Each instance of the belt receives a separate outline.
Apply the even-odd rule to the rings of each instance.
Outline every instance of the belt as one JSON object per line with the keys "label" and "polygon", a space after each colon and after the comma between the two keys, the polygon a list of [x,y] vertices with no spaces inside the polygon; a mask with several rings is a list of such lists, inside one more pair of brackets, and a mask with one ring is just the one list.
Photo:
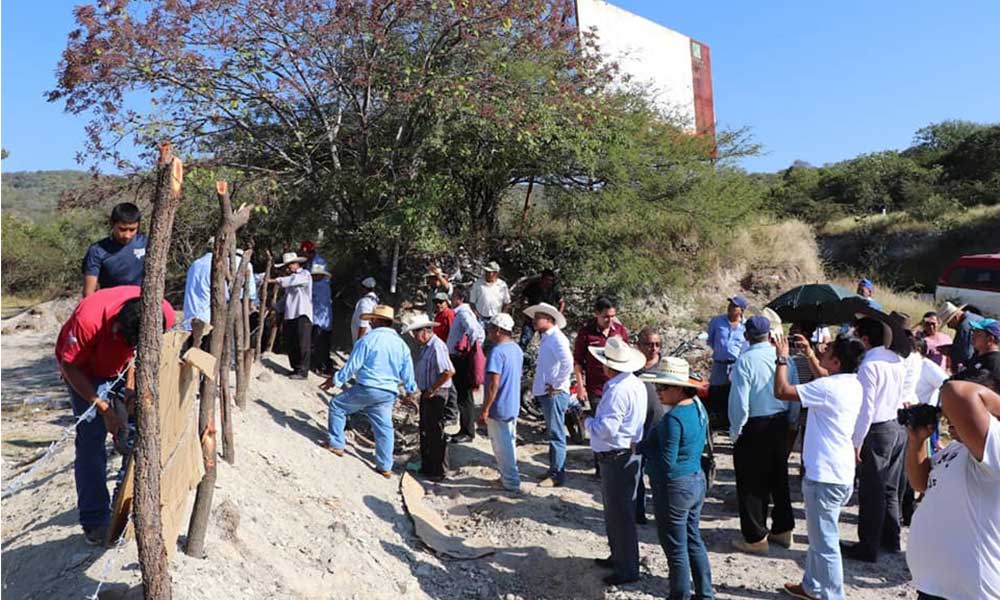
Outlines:
{"label": "belt", "polygon": [[733,364],[737,361],[733,360],[717,360],[713,359],[714,364],[715,363],[728,365]]}
{"label": "belt", "polygon": [[595,452],[595,455],[603,458],[620,456],[624,454],[631,454],[631,449],[614,449],[607,451],[599,452]]}
{"label": "belt", "polygon": [[780,419],[787,419],[787,412],[775,413],[777,414],[763,416],[751,417],[747,420],[747,423],[764,422]]}

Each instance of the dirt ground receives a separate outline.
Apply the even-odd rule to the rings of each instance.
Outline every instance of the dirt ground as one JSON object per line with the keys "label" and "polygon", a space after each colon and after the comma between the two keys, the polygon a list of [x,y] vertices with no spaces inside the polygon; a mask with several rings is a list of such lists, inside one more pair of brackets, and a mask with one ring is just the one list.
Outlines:
{"label": "dirt ground", "polygon": [[[235,411],[236,464],[220,463],[206,558],[196,559],[175,551],[171,565],[175,598],[435,598],[532,599],[537,598],[632,599],[665,597],[667,589],[667,565],[652,522],[639,528],[643,566],[640,582],[618,588],[605,588],[591,558],[607,555],[598,481],[592,478],[591,454],[586,447],[570,447],[568,486],[554,490],[535,487],[546,468],[547,454],[539,423],[520,422],[518,458],[527,493],[519,497],[496,490],[489,484],[497,477],[487,439],[480,437],[472,444],[451,447],[452,479],[442,484],[425,483],[429,503],[441,513],[452,534],[467,539],[470,546],[492,546],[496,553],[473,561],[442,560],[430,553],[417,538],[401,501],[398,476],[388,481],[372,472],[372,450],[360,440],[340,459],[317,447],[326,427],[326,395],[318,390],[319,377],[303,383],[286,379],[284,356],[269,356],[257,367],[246,411]],[[72,442],[67,442],[21,491],[2,501],[2,591],[5,598],[86,598],[105,580],[100,598],[138,597],[135,586],[140,580],[134,540],[110,551],[86,546],[76,521]],[[3,487],[71,421],[69,408],[58,408],[62,392],[51,357],[54,332],[48,327],[5,330],[2,340],[2,379],[5,410],[2,421]],[[730,551],[730,542],[739,535],[730,449],[720,436],[720,477],[705,506],[701,529],[708,548],[718,599],[779,598],[781,584],[799,579],[807,543],[798,477],[792,483],[797,521],[792,549],[773,548],[769,557],[752,557]],[[847,597],[861,599],[915,596],[903,555],[885,556],[875,565],[846,561]],[[856,505],[848,506],[840,523],[843,539],[855,540]],[[47,401],[24,405],[23,398],[46,396]],[[397,456],[398,475],[409,457]]]}

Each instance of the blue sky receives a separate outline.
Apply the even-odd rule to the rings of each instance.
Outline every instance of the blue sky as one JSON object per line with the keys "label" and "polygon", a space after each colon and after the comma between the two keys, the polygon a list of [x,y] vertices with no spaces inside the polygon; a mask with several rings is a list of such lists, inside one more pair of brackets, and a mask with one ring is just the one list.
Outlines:
{"label": "blue sky", "polygon": [[[716,115],[720,127],[750,127],[767,154],[744,162],[749,170],[778,170],[798,159],[821,165],[867,152],[908,146],[915,130],[931,122],[949,119],[1000,122],[1000,78],[995,75],[1000,56],[1000,3],[995,0],[965,0],[949,3],[927,0],[841,0],[834,2],[716,0],[711,2],[678,2],[667,0],[617,0],[613,3],[698,39],[711,47]],[[3,171],[78,168],[73,158],[83,147],[85,118],[64,114],[60,105],[45,103],[42,93],[55,86],[55,67],[73,24],[70,0],[9,0],[3,3],[2,36],[1,142],[12,154],[2,163]]]}

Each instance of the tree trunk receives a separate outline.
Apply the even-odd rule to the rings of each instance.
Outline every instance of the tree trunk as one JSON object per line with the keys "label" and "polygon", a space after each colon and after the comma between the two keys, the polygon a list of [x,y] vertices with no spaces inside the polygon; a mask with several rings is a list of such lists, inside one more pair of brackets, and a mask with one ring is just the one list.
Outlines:
{"label": "tree trunk", "polygon": [[[190,556],[204,558],[205,539],[216,479],[215,403],[217,392],[216,384],[206,378],[202,380],[199,414],[199,430],[201,437],[205,475],[198,486],[188,530],[188,537],[185,552]],[[227,306],[225,296],[225,277],[227,269],[229,238],[249,220],[250,207],[241,207],[239,211],[233,212],[225,181],[220,181],[215,184],[220,205],[220,223],[216,233],[213,249],[211,291],[212,330],[210,340],[210,352],[220,364],[225,340],[227,317]]]}
{"label": "tree trunk", "polygon": [[236,367],[236,389],[235,404],[243,411],[246,407],[246,401],[253,360],[253,351],[250,341],[250,327],[249,320],[250,306],[249,293],[244,293],[241,297],[238,319],[236,325],[236,346],[237,350]]}
{"label": "tree trunk", "polygon": [[271,271],[273,263],[273,259],[270,250],[266,250],[267,259],[264,274],[264,279],[259,297],[259,302],[260,306],[254,358],[255,362],[259,362],[262,354],[262,344],[266,319],[273,305],[269,303],[268,295],[269,291],[269,285],[268,281],[271,276]]}
{"label": "tree trunk", "polygon": [[134,513],[136,537],[145,599],[170,600],[171,584],[161,520],[161,462],[158,377],[163,334],[162,300],[164,295],[166,266],[175,214],[179,205],[183,170],[181,161],[173,156],[170,144],[165,142],[160,147],[160,155],[145,263],[145,274],[141,294],[141,320],[136,362],[136,387],[138,395],[136,415],[139,434],[135,450],[135,478]]}
{"label": "tree trunk", "polygon": [[271,301],[272,311],[271,309],[272,322],[268,339],[266,352],[272,353],[280,323],[278,320],[278,313],[275,309],[280,286],[274,285],[272,288],[272,294]]}
{"label": "tree trunk", "polygon": [[220,411],[222,434],[222,458],[229,464],[234,464],[235,456],[232,420],[232,393],[229,385],[230,365],[233,358],[234,334],[232,325],[227,323],[226,337],[219,368],[218,384],[221,392],[220,403]]}

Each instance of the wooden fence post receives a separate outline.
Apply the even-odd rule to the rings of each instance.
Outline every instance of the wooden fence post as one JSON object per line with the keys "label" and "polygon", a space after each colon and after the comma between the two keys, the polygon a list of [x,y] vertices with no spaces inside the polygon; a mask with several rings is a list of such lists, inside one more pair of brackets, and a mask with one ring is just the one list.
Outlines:
{"label": "wooden fence post", "polygon": [[269,285],[268,281],[271,276],[271,272],[273,263],[273,256],[268,248],[265,252],[267,257],[262,287],[259,297],[258,297],[260,306],[254,358],[255,363],[261,360],[265,322],[267,317],[273,308],[269,302],[268,294],[269,292]]}
{"label": "wooden fence post", "polygon": [[135,478],[134,515],[139,564],[142,574],[144,598],[155,600],[170,600],[171,584],[161,520],[161,463],[158,377],[163,334],[163,315],[162,306],[166,266],[175,214],[180,202],[183,167],[180,159],[173,156],[171,145],[165,142],[161,145],[145,264],[145,274],[141,294],[141,319],[136,364],[136,385],[138,401],[136,407],[137,425],[139,433],[135,449]]}
{"label": "wooden fence post", "polygon": [[[210,340],[210,352],[220,363],[226,336],[227,306],[225,295],[225,277],[227,269],[229,240],[250,219],[250,206],[242,206],[234,213],[228,193],[227,181],[217,181],[216,187],[220,208],[220,222],[217,230],[213,249],[211,291],[212,328]],[[217,385],[206,378],[202,381],[199,417],[199,431],[201,436],[205,475],[198,487],[187,536],[186,555],[200,558],[204,556],[205,539],[217,473],[216,455],[215,404],[217,393]]]}

